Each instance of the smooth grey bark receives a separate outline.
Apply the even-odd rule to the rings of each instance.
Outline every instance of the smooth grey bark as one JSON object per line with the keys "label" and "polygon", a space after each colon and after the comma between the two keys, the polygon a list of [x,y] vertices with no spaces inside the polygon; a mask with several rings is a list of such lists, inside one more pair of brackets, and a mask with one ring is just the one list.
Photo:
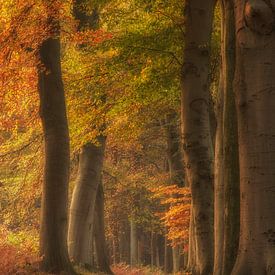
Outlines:
{"label": "smooth grey bark", "polygon": [[105,236],[104,212],[104,192],[103,188],[102,179],[101,182],[98,187],[96,199],[95,212],[94,233],[94,238],[96,250],[97,260],[98,267],[99,271],[103,272],[107,274],[113,274],[112,270],[110,268],[107,248]]}
{"label": "smooth grey bark", "polygon": [[236,59],[235,88],[238,123],[240,169],[240,240],[238,256],[232,274],[237,275],[248,274],[252,275],[261,274],[275,274],[275,221],[274,217],[275,201],[275,127],[274,119],[275,101],[275,52],[274,48],[275,42],[275,31],[274,27],[275,21],[275,1],[251,0],[235,0],[236,48]]}
{"label": "smooth grey bark", "polygon": [[216,0],[187,0],[185,3],[185,38],[184,61],[182,69],[182,123],[184,151],[184,159],[188,181],[191,189],[192,201],[191,205],[194,222],[193,226],[196,250],[195,264],[192,268],[192,274],[212,274],[214,258],[214,208],[213,204],[214,200],[213,167],[213,150],[211,134],[209,106],[210,102],[209,79],[210,67],[211,37],[214,11]]}
{"label": "smooth grey bark", "polygon": [[83,264],[88,267],[92,267],[92,242],[95,208],[97,190],[101,180],[106,138],[103,135],[98,138],[98,146],[90,143],[83,146],[80,156],[79,163],[78,178],[73,192],[70,210],[70,218],[68,239],[68,243],[70,256],[76,263]]}
{"label": "smooth grey bark", "polygon": [[[67,274],[75,274],[69,259],[67,247],[67,220],[68,198],[69,170],[69,163],[70,159],[69,148],[69,137],[63,84],[62,79],[60,53],[59,24],[58,20],[48,15],[48,23],[55,37],[48,37],[42,44],[39,49],[39,55],[40,61],[43,67],[39,69],[38,78],[38,85],[40,100],[40,114],[43,128],[45,144],[45,156],[44,177],[42,195],[42,205],[40,241],[40,254],[42,257],[41,266],[41,270],[56,274],[60,272]],[[48,6],[49,9],[54,7]]]}

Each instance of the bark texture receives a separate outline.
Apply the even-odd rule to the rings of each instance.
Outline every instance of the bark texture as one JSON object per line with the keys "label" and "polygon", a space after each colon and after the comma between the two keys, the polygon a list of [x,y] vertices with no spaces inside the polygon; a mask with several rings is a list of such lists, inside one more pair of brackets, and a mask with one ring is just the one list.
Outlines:
{"label": "bark texture", "polygon": [[235,69],[235,35],[234,0],[221,1],[222,20],[221,63],[220,98],[218,112],[218,129],[216,139],[215,166],[216,167],[215,180],[215,255],[214,274],[231,274],[237,255],[239,235],[239,168],[238,145],[237,122],[235,101],[233,89],[233,85]]}
{"label": "bark texture", "polygon": [[240,241],[238,257],[232,274],[237,275],[275,274],[275,221],[274,217],[275,201],[275,125],[274,121],[275,99],[275,52],[274,48],[275,42],[275,1],[251,0],[235,0],[236,34],[236,62],[235,85],[237,100],[238,129],[239,135],[240,181],[240,206],[241,210],[240,227]]}
{"label": "bark texture", "polygon": [[95,206],[97,190],[100,183],[103,164],[105,145],[105,137],[102,136],[98,138],[99,145],[87,144],[83,147],[80,155],[78,177],[73,193],[70,211],[70,220],[68,238],[68,243],[70,256],[76,263],[80,263],[86,266],[92,266],[92,241],[94,221]]}
{"label": "bark texture", "polygon": [[[40,253],[42,257],[41,270],[56,274],[60,272],[67,274],[75,274],[69,260],[67,246],[67,220],[68,198],[69,168],[69,138],[63,85],[61,72],[60,51],[60,41],[58,37],[50,37],[43,42],[39,50],[39,57],[44,69],[39,69],[39,80],[40,112],[43,128],[45,143],[45,158],[44,177],[42,199],[42,215],[40,239]],[[57,21],[49,16],[48,21],[50,26],[54,26],[54,30],[53,35],[59,36],[59,25]]]}
{"label": "bark texture", "polygon": [[214,224],[213,203],[213,151],[211,137],[209,110],[210,97],[209,88],[210,56],[210,46],[215,0],[209,0],[204,1],[196,0],[187,0],[185,10],[185,39],[184,62],[182,70],[182,118],[183,130],[184,158],[188,180],[190,184],[192,196],[192,213],[194,221],[194,228],[196,252],[196,262],[192,269],[193,274],[212,274],[214,253],[213,249],[214,237],[213,228]]}
{"label": "bark texture", "polygon": [[104,192],[102,182],[102,180],[98,187],[96,199],[95,212],[94,233],[95,246],[96,248],[97,262],[99,271],[103,272],[107,274],[114,274],[111,270],[109,265],[108,254],[105,236],[104,212]]}

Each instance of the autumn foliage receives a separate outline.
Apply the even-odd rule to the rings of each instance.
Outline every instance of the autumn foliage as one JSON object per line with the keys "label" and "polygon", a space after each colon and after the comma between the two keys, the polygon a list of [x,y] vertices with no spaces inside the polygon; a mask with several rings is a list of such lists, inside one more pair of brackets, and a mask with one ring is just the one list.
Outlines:
{"label": "autumn foliage", "polygon": [[151,189],[153,193],[153,197],[160,199],[161,204],[165,207],[165,211],[159,212],[155,214],[160,217],[163,224],[167,229],[167,236],[174,246],[177,245],[184,245],[185,249],[187,248],[186,244],[188,243],[189,231],[190,216],[191,200],[190,189],[186,187],[182,188],[178,187],[175,185],[168,186],[163,186],[156,188]]}

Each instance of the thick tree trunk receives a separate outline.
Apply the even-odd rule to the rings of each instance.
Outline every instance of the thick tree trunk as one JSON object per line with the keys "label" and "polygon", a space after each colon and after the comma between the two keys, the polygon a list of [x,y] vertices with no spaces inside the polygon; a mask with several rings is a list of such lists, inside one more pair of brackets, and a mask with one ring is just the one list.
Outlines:
{"label": "thick tree trunk", "polygon": [[[61,73],[60,48],[60,41],[59,37],[53,38],[50,37],[43,42],[39,50],[40,61],[44,67],[39,73],[40,113],[43,127],[45,142],[45,157],[44,178],[42,198],[42,216],[40,242],[40,253],[42,257],[41,270],[53,273],[65,272],[67,274],[75,274],[69,260],[67,246],[67,220],[68,198],[69,170],[69,162],[70,158],[69,151],[69,138],[63,85]],[[54,35],[59,35],[58,24],[55,19],[49,17],[48,23],[55,27]]]}
{"label": "thick tree trunk", "polygon": [[87,144],[83,147],[80,155],[78,177],[73,193],[70,211],[70,219],[68,239],[70,257],[77,263],[81,263],[87,266],[92,266],[91,258],[93,229],[94,223],[94,213],[97,190],[100,183],[103,164],[106,137],[100,136],[102,137],[98,137],[99,146],[92,144]]}
{"label": "thick tree trunk", "polygon": [[182,70],[182,120],[183,128],[184,158],[188,180],[190,184],[192,197],[192,213],[194,220],[194,229],[196,248],[196,263],[192,270],[193,274],[212,274],[214,253],[214,242],[213,183],[213,152],[211,136],[209,112],[210,95],[209,88],[210,58],[210,46],[215,0],[187,0],[185,10],[185,39],[184,62]]}
{"label": "thick tree trunk", "polygon": [[98,187],[96,199],[95,213],[94,234],[95,243],[98,267],[99,271],[103,272],[107,274],[113,274],[110,268],[109,264],[108,255],[105,236],[104,212],[104,194],[102,182],[101,182]]}
{"label": "thick tree trunk", "polygon": [[232,274],[237,275],[248,274],[252,275],[261,274],[275,274],[275,221],[274,217],[275,201],[275,125],[274,121],[275,99],[275,52],[274,48],[275,42],[275,31],[274,27],[275,19],[275,1],[247,0],[235,0],[236,34],[236,57],[235,92],[237,96],[237,105],[239,141],[240,175],[240,192],[241,196],[240,205],[241,210],[240,229],[240,244],[236,263]]}
{"label": "thick tree trunk", "polygon": [[238,147],[236,108],[234,99],[233,86],[235,67],[235,42],[234,5],[233,0],[221,1],[222,19],[222,38],[221,47],[222,59],[221,68],[220,107],[218,111],[218,129],[216,143],[215,165],[216,169],[215,178],[215,257],[214,274],[230,274],[232,270],[237,255],[239,235],[239,170]]}

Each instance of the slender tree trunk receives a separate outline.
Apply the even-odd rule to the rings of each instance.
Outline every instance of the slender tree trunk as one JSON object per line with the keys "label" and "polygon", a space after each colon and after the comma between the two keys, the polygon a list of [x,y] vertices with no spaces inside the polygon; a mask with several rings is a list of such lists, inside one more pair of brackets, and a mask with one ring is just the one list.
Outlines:
{"label": "slender tree trunk", "polygon": [[217,101],[216,106],[217,128],[216,132],[215,151],[215,162],[214,169],[215,173],[214,188],[214,204],[215,214],[214,220],[215,228],[214,232],[215,236],[215,240],[214,269],[213,274],[220,275],[222,274],[223,259],[224,237],[224,181],[224,159],[223,126],[223,110],[224,92],[223,93],[224,88],[223,85],[224,77],[222,73],[220,75],[219,92]]}
{"label": "slender tree trunk", "polygon": [[210,46],[215,0],[187,0],[185,4],[185,39],[184,62],[182,70],[182,119],[183,127],[184,157],[187,175],[188,180],[190,184],[192,197],[192,213],[194,220],[194,228],[196,247],[196,263],[192,270],[193,274],[211,274],[213,268],[214,248],[213,250],[214,241],[213,224],[214,226],[213,199],[213,152],[210,127],[209,108],[210,99],[209,84],[210,62]]}
{"label": "slender tree trunk", "polygon": [[175,111],[171,111],[171,113],[167,114],[165,124],[166,133],[167,141],[167,156],[169,167],[170,178],[171,184],[175,184],[179,187],[183,187],[185,185],[184,178],[184,171],[182,151],[181,141],[180,134],[180,128],[178,124],[178,116],[176,112]]}
{"label": "slender tree trunk", "polygon": [[131,265],[132,267],[137,265],[138,263],[138,248],[137,231],[136,224],[132,218],[130,221],[130,247],[131,261]]}
{"label": "slender tree trunk", "polygon": [[109,263],[107,249],[105,235],[104,213],[104,194],[102,182],[101,182],[98,187],[96,201],[95,213],[94,234],[96,249],[97,260],[99,271],[109,274],[113,274],[113,273],[110,268]]}
{"label": "slender tree trunk", "polygon": [[238,120],[239,142],[240,174],[240,192],[241,196],[240,205],[241,210],[240,227],[240,244],[236,263],[232,274],[237,275],[248,274],[252,275],[261,274],[275,274],[275,221],[274,217],[275,201],[275,127],[274,119],[275,101],[275,52],[274,48],[275,42],[275,31],[274,27],[275,19],[275,1],[248,0],[250,1],[239,0],[235,2],[236,44],[236,60],[235,89]]}
{"label": "slender tree trunk", "polygon": [[91,261],[92,257],[91,253],[94,222],[94,213],[97,190],[101,179],[101,175],[103,164],[106,137],[100,136],[102,137],[98,137],[99,146],[92,144],[87,144],[83,147],[80,155],[78,177],[73,193],[70,211],[70,219],[68,241],[70,257],[77,263],[83,264],[87,266],[93,266]]}
{"label": "slender tree trunk", "polygon": [[[69,137],[66,112],[64,91],[61,72],[60,49],[59,28],[59,23],[57,19],[53,18],[49,15],[48,22],[53,30],[53,35],[58,36],[48,38],[43,42],[39,50],[40,60],[44,68],[39,71],[40,114],[42,122],[45,141],[45,158],[44,177],[42,199],[42,215],[40,241],[40,253],[42,257],[41,270],[54,273],[64,272],[67,274],[75,274],[69,260],[67,246],[67,220],[68,198],[69,170],[69,162],[70,158],[69,151]],[[50,4],[49,9],[53,8]]]}
{"label": "slender tree trunk", "polygon": [[233,89],[233,85],[235,70],[235,35],[234,12],[234,4],[233,0],[222,0],[222,11],[224,26],[222,54],[222,69],[224,77],[224,85],[223,128],[223,148],[224,162],[223,166],[224,192],[224,228],[223,265],[222,274],[231,274],[237,255],[239,241],[240,197],[239,162],[238,149],[238,131],[236,109]]}
{"label": "slender tree trunk", "polygon": [[172,252],[172,248],[169,244],[167,237],[165,236],[164,244],[165,248],[164,263],[164,270],[165,274],[170,273],[173,271],[173,263]]}
{"label": "slender tree trunk", "polygon": [[175,273],[179,272],[180,261],[179,248],[178,246],[174,246],[176,247],[172,247],[173,263],[173,272]]}
{"label": "slender tree trunk", "polygon": [[216,170],[215,177],[215,257],[214,274],[231,274],[231,273],[237,254],[239,234],[239,172],[237,127],[236,110],[233,89],[233,83],[235,67],[235,42],[234,5],[233,0],[221,1],[222,19],[222,32],[221,51],[222,59],[221,68],[220,99],[218,111],[218,129],[216,139],[216,143],[215,166]]}
{"label": "slender tree trunk", "polygon": [[155,251],[154,247],[155,243],[155,235],[153,231],[151,231],[150,244],[150,250],[151,262],[151,266],[152,268],[155,264]]}

